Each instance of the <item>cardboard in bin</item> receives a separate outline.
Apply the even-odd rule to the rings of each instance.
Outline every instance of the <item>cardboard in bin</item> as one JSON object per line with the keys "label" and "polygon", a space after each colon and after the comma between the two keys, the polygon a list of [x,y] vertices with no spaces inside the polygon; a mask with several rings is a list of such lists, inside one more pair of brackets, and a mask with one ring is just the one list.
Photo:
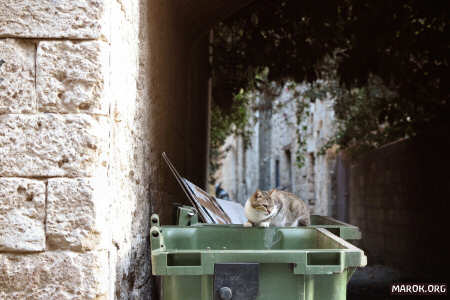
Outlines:
{"label": "cardboard in bin", "polygon": [[210,224],[243,224],[246,220],[243,206],[239,203],[221,199],[219,199],[209,194],[180,175],[171,162],[164,151],[161,155],[174,176],[193,206],[197,211],[203,222]]}

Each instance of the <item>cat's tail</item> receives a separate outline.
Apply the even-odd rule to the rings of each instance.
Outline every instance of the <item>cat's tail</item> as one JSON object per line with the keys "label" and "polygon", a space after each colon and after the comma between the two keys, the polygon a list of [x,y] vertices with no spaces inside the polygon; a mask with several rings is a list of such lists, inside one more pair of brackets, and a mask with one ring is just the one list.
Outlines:
{"label": "cat's tail", "polygon": [[310,224],[310,219],[309,214],[308,216],[300,218],[298,221],[298,225],[301,226],[309,226]]}

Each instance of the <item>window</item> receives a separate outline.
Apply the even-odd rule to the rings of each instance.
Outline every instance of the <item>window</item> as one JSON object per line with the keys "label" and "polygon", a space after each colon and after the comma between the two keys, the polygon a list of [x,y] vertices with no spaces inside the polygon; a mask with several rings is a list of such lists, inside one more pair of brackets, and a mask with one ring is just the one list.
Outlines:
{"label": "window", "polygon": [[286,166],[286,168],[288,172],[287,185],[286,187],[287,191],[291,192],[293,191],[292,174],[292,168],[291,153],[290,149],[286,149],[284,152],[285,156]]}
{"label": "window", "polygon": [[280,161],[278,158],[275,162],[275,186],[277,189],[280,185]]}

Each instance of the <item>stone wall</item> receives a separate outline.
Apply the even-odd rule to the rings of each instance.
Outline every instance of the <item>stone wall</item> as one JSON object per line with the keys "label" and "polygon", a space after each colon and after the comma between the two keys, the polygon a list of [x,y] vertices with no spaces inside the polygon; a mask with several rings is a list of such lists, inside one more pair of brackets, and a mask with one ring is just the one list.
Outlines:
{"label": "stone wall", "polygon": [[148,102],[139,94],[139,1],[116,1],[86,0],[72,1],[29,0],[25,1],[0,1],[0,58],[3,62],[0,70],[0,299],[131,299],[138,295],[149,294],[150,263],[148,259],[148,217],[150,210],[148,186],[149,178],[146,156],[149,151],[148,125]]}
{"label": "stone wall", "polygon": [[[293,97],[294,91],[286,86],[281,93],[273,102],[271,115],[267,125],[270,136],[269,142],[262,143],[261,122],[261,112],[256,111],[255,116],[258,122],[252,125],[251,147],[244,151],[242,137],[229,136],[223,148],[228,150],[222,162],[222,166],[216,175],[217,181],[222,183],[222,187],[230,194],[231,198],[243,204],[257,188],[261,188],[261,176],[265,176],[270,188],[278,187],[295,193],[307,202],[315,214],[330,215],[335,214],[335,194],[334,190],[335,154],[331,150],[324,154],[319,154],[321,148],[334,133],[334,117],[333,102],[332,98],[320,99],[309,103],[308,107],[309,115],[304,118],[302,124],[296,125],[296,101]],[[296,159],[296,154],[298,147],[296,128],[307,126],[307,131],[303,133],[303,138],[306,139],[305,163],[303,167],[299,168]],[[266,151],[261,151],[261,147],[267,147],[268,157],[263,159],[259,156]],[[304,91],[306,85],[298,85],[296,88],[298,92]],[[269,165],[268,171],[261,168],[263,161]]]}
{"label": "stone wall", "polygon": [[174,204],[186,200],[161,158],[161,152],[166,151],[182,174],[201,186],[205,185],[206,179],[209,100],[208,31],[218,18],[230,14],[249,1],[198,0],[194,3],[174,0],[57,0],[0,0],[0,299],[150,299],[152,291],[149,240],[149,217],[152,212],[160,213],[162,224],[171,224],[174,218]]}
{"label": "stone wall", "polygon": [[349,217],[350,223],[359,226],[363,234],[363,238],[359,244],[369,256],[368,261],[372,264],[384,264],[399,268],[414,276],[429,276],[433,279],[447,271],[448,259],[445,252],[446,222],[450,189],[448,171],[450,167],[450,162],[447,151],[450,145],[447,134],[447,133],[401,141],[387,145],[350,162],[350,184]]}

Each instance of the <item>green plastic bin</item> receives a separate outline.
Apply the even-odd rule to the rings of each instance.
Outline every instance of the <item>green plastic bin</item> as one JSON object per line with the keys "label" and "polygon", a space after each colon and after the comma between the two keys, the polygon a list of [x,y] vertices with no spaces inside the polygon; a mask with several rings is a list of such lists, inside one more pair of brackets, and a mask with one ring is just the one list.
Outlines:
{"label": "green plastic bin", "polygon": [[342,222],[330,217],[326,216],[315,215],[311,215],[310,219],[312,224],[308,227],[319,228],[323,228],[331,232],[336,235],[345,240],[361,240],[362,236],[361,232],[358,227],[347,223]]}
{"label": "green plastic bin", "polygon": [[[365,266],[367,262],[364,252],[323,228],[299,227],[273,227],[269,228],[253,227],[249,228],[234,225],[200,226],[160,226],[158,216],[153,214],[151,231],[152,273],[162,277],[162,294],[164,300],[303,300],[345,300],[347,283],[356,268]],[[230,269],[235,271],[227,274]],[[248,296],[254,290],[254,294]]]}
{"label": "green plastic bin", "polygon": [[[342,222],[327,216],[311,215],[310,219],[311,221],[311,225],[307,227],[316,228],[324,228],[345,240],[361,240],[362,235],[358,227],[347,223]],[[178,225],[185,226],[221,226],[219,225],[211,224],[199,223],[199,219],[196,211],[193,207],[189,206],[182,206],[178,208],[177,215]],[[240,225],[226,225],[229,226],[242,226]]]}

